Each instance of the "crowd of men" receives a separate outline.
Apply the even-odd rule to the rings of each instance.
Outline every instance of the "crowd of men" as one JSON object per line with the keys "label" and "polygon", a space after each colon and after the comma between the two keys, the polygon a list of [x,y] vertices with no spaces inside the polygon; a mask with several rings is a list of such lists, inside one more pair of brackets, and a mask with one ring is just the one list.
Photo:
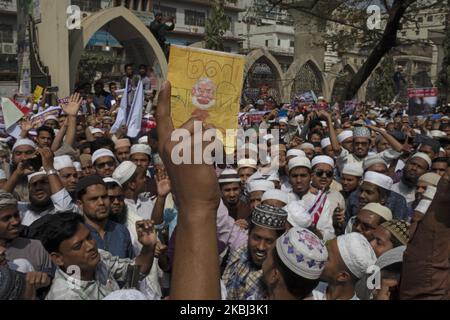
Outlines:
{"label": "crowd of men", "polygon": [[[278,129],[281,135],[277,142],[271,134],[264,138],[270,152],[268,162],[260,159],[257,145],[245,144],[236,151],[237,163],[225,165],[174,164],[170,155],[176,143],[169,140],[174,127],[170,119],[170,84],[166,82],[161,89],[157,107],[146,108],[147,119],[156,119],[156,128],[144,128],[137,138],[129,138],[126,126],[114,133],[110,131],[117,111],[111,101],[120,104],[120,97],[108,98],[100,84],[96,84],[92,108],[83,108],[83,92],[72,95],[59,116],[49,116],[40,127],[34,128],[28,119],[22,120],[20,137],[3,139],[1,146],[0,195],[0,299],[96,300],[111,299],[157,300],[162,299],[215,299],[244,300],[278,299],[349,300],[446,299],[450,297],[449,204],[450,110],[446,107],[437,108],[432,116],[408,116],[405,105],[397,104],[386,107],[362,105],[347,115],[336,108],[302,102],[295,109],[287,105],[269,109],[255,129]],[[129,64],[125,81],[134,75]],[[190,130],[195,117],[183,126]]]}

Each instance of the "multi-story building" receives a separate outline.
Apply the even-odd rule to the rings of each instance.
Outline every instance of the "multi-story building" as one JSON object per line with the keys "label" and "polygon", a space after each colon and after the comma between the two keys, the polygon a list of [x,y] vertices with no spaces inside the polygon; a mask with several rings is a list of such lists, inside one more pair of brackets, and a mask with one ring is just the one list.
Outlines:
{"label": "multi-story building", "polygon": [[17,5],[16,0],[0,0],[0,96],[9,96],[17,90],[18,72],[17,49]]}

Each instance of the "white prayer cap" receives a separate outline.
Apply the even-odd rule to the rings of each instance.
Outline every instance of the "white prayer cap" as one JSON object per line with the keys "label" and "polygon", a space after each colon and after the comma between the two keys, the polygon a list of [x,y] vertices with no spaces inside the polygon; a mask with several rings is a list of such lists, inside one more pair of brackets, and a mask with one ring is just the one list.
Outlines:
{"label": "white prayer cap", "polygon": [[385,160],[381,158],[378,154],[376,154],[374,155],[368,156],[363,162],[363,169],[366,170],[373,165],[378,164],[383,164],[387,166],[387,164]]}
{"label": "white prayer cap", "polygon": [[297,157],[297,156],[306,157],[306,153],[305,155],[304,151],[297,149],[289,149],[287,152],[286,157],[294,156]]}
{"label": "white prayer cap", "polygon": [[4,180],[7,179],[6,174],[4,170],[0,169],[0,180]]}
{"label": "white prayer cap", "polygon": [[367,269],[371,266],[375,265],[377,259],[374,251],[372,247],[366,238],[360,233],[353,232],[348,234],[342,235],[337,237],[337,243],[339,251],[343,261],[351,273],[359,279],[363,277],[363,275],[367,273]]}
{"label": "white prayer cap", "polygon": [[320,121],[323,127],[327,127],[327,122],[325,121]]}
{"label": "white prayer cap", "polygon": [[77,172],[82,172],[82,170],[81,163],[79,162],[73,162],[73,164]]}
{"label": "white prayer cap", "polygon": [[64,155],[60,156],[54,157],[54,168],[58,171],[63,169],[64,168],[74,168],[74,165],[72,160],[70,156],[66,155]]}
{"label": "white prayer cap", "polygon": [[425,214],[428,210],[432,202],[432,200],[424,199],[422,199],[419,203],[414,210],[414,211],[419,212],[423,214]]}
{"label": "white prayer cap", "polygon": [[271,140],[275,138],[272,134],[266,134],[268,135],[264,135],[263,138],[266,142],[267,141]]}
{"label": "white prayer cap", "polygon": [[101,129],[97,128],[91,128],[90,130],[93,135],[99,133],[104,134],[104,133]]}
{"label": "white prayer cap", "polygon": [[103,177],[103,181],[106,183],[110,183],[112,182],[118,184],[122,189],[122,184],[117,180],[113,178],[109,177],[105,177],[104,179]]}
{"label": "white prayer cap", "polygon": [[239,175],[237,171],[233,169],[225,169],[220,175],[218,180],[219,184],[228,183],[232,183],[236,182],[240,183],[240,179]]}
{"label": "white prayer cap", "polygon": [[325,101],[325,98],[323,96],[319,96],[317,99],[318,101],[323,100]]}
{"label": "white prayer cap", "polygon": [[288,118],[282,117],[284,118],[280,118],[278,122],[281,123],[289,124],[288,123]]}
{"label": "white prayer cap", "polygon": [[122,185],[124,184],[133,176],[137,169],[137,167],[133,162],[129,161],[124,161],[115,169],[113,173],[112,178],[116,180]]}
{"label": "white prayer cap", "polygon": [[270,181],[275,181],[280,182],[280,180],[278,172],[274,172],[266,179]]}
{"label": "white prayer cap", "polygon": [[411,159],[416,158],[421,158],[427,162],[429,167],[431,167],[432,163],[432,162],[429,156],[426,154],[422,152],[418,152],[414,154],[411,158]]}
{"label": "white prayer cap", "polygon": [[393,180],[389,176],[375,172],[369,171],[367,171],[364,176],[364,177],[363,181],[371,183],[388,190],[391,190],[391,188],[393,184]]}
{"label": "white prayer cap", "polygon": [[152,154],[152,152],[151,147],[145,144],[136,144],[131,147],[130,154],[131,155],[138,153],[143,153],[149,156],[153,155]]}
{"label": "white prayer cap", "polygon": [[424,199],[425,198],[428,199],[433,200],[436,193],[437,189],[436,187],[429,185],[430,186],[427,186],[425,191],[422,195]]}
{"label": "white prayer cap", "polygon": [[304,144],[300,145],[300,149],[302,150],[309,149],[314,149],[314,145],[310,143],[302,143]]}
{"label": "white prayer cap", "polygon": [[366,205],[360,210],[366,210],[374,213],[380,216],[386,220],[387,221],[389,221],[393,219],[392,212],[390,209],[378,203],[370,203]]}
{"label": "white prayer cap", "polygon": [[30,182],[32,178],[39,176],[45,176],[48,174],[44,171],[39,171],[28,175],[27,178],[28,178],[28,182]]}
{"label": "white prayer cap", "polygon": [[437,174],[432,172],[428,172],[419,177],[418,181],[421,182],[427,183],[427,185],[431,185],[432,186],[437,187],[438,184],[441,178],[441,176]]}
{"label": "white prayer cap", "polygon": [[17,140],[12,149],[14,151],[17,147],[26,145],[35,148],[37,147],[35,143],[31,140],[26,138],[22,139]]}
{"label": "white prayer cap", "polygon": [[297,227],[308,228],[312,223],[312,219],[311,215],[307,212],[307,210],[304,206],[302,201],[293,201],[287,205],[284,209],[288,212],[288,216],[287,220],[293,227]]}
{"label": "white prayer cap", "polygon": [[305,167],[311,170],[311,163],[309,159],[305,157],[294,157],[289,161],[288,166],[289,172],[293,169],[297,167]]}
{"label": "white prayer cap", "polygon": [[438,137],[446,137],[446,133],[442,131],[438,130],[431,130],[430,133],[433,138]]}
{"label": "white prayer cap", "polygon": [[348,163],[346,164],[345,164],[341,173],[344,174],[352,176],[361,177],[363,176],[364,172],[364,171],[360,164],[356,163]]}
{"label": "white prayer cap", "polygon": [[353,131],[349,130],[345,130],[341,132],[337,137],[337,138],[339,142],[340,143],[341,143],[347,139],[353,137]]}
{"label": "white prayer cap", "polygon": [[324,244],[314,233],[307,229],[299,227],[294,227],[276,240],[276,250],[282,262],[294,273],[306,279],[315,280],[319,279],[323,271],[326,262],[328,258],[328,251]]}
{"label": "white prayer cap", "polygon": [[95,151],[92,156],[92,163],[95,163],[97,159],[98,159],[101,157],[110,157],[114,159],[116,159],[114,155],[111,150],[103,148]]}
{"label": "white prayer cap", "polygon": [[439,150],[439,151],[444,153],[447,151],[443,150],[445,149],[441,147]]}
{"label": "white prayer cap", "polygon": [[273,182],[266,180],[252,180],[254,181],[247,182],[247,190],[249,193],[257,191],[266,191],[274,188],[274,186]]}
{"label": "white prayer cap", "polygon": [[262,202],[266,200],[278,200],[286,204],[288,204],[288,195],[286,192],[276,189],[270,189],[264,193],[261,200]]}
{"label": "white prayer cap", "polygon": [[300,115],[299,115],[294,118],[296,120],[294,121],[300,122],[304,121],[305,118],[304,117],[301,113]]}
{"label": "white prayer cap", "polygon": [[146,136],[144,136],[140,138],[139,137],[138,144],[144,144],[148,145],[148,137]]}
{"label": "white prayer cap", "polygon": [[331,157],[322,155],[321,155],[313,158],[311,163],[312,167],[316,166],[318,164],[327,164],[334,168],[334,161]]}
{"label": "white prayer cap", "polygon": [[446,116],[444,116],[440,119],[443,120],[450,120],[450,117]]}
{"label": "white prayer cap", "polygon": [[249,158],[251,159],[242,159],[237,162],[238,166],[238,170],[242,168],[250,168],[257,169],[257,164],[256,160]]}
{"label": "white prayer cap", "polygon": [[331,141],[330,138],[327,137],[327,138],[322,139],[321,141],[321,145],[322,149],[326,148],[326,147],[331,145]]}

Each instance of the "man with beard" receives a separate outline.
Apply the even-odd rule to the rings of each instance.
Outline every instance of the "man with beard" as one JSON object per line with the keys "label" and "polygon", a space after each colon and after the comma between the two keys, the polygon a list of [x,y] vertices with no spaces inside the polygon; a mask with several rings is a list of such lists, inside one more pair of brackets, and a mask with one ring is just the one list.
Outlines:
{"label": "man with beard", "polygon": [[368,241],[372,241],[374,237],[374,232],[378,227],[378,226],[387,221],[392,221],[392,213],[390,209],[378,203],[369,203],[362,208],[355,217],[351,219],[347,227],[346,233],[353,232],[361,233]]}
{"label": "man with beard", "polygon": [[287,214],[285,210],[266,205],[260,205],[253,211],[250,225],[247,245],[237,250],[232,252],[223,275],[223,280],[227,290],[227,299],[232,300],[245,300],[256,294],[257,295],[263,291],[262,274],[263,272],[261,268],[264,261],[267,257],[269,251],[275,244],[276,239],[284,233]]}
{"label": "man with beard", "polygon": [[313,290],[319,283],[319,278],[322,273],[329,255],[322,241],[315,234],[308,230],[300,227],[294,227],[276,240],[276,245],[268,251],[267,257],[264,261],[262,267],[263,274],[264,292],[250,297],[255,300],[267,299],[270,300],[303,300],[310,296]]}
{"label": "man with beard", "polygon": [[121,164],[121,162],[129,160],[130,156],[130,152],[131,144],[130,140],[126,138],[122,139],[120,139],[116,141],[115,146],[115,154],[117,158],[117,159]]}
{"label": "man with beard", "polygon": [[63,155],[65,156],[54,157],[54,167],[58,172],[61,182],[64,188],[68,191],[72,198],[76,200],[75,193],[77,186],[78,180],[78,173],[75,167],[74,163],[70,157],[71,156]]}
{"label": "man with beard", "polygon": [[199,118],[205,120],[209,115],[207,110],[214,106],[216,103],[216,92],[217,88],[213,81],[206,77],[202,77],[198,81],[192,89],[192,103],[197,109],[194,110],[192,114],[195,115],[195,114],[199,116]]}
{"label": "man with beard", "polygon": [[[69,193],[63,186],[57,172],[54,167],[53,162],[53,155],[49,148],[36,149],[42,159],[43,171],[36,172],[28,175],[28,183],[30,198],[30,202],[19,202],[19,210],[22,221],[22,225],[29,226],[35,221],[48,214],[52,214],[63,211],[75,209],[75,206]],[[25,169],[22,162],[11,176],[6,185],[4,190],[8,192],[12,192],[19,178],[25,174]]]}
{"label": "man with beard", "polygon": [[92,162],[95,168],[97,175],[103,178],[107,177],[111,177],[116,167],[116,159],[114,155],[111,150],[102,148],[94,152],[92,156]]}
{"label": "man with beard", "polygon": [[337,139],[341,146],[349,152],[352,153],[353,151],[353,131],[349,130],[345,130],[343,131],[337,135]]}
{"label": "man with beard", "polygon": [[379,203],[387,207],[392,211],[394,218],[401,219],[407,219],[409,215],[409,211],[405,199],[399,194],[391,190],[393,183],[392,179],[386,175],[371,171],[367,171],[364,176],[363,182],[359,188],[351,194],[347,201],[349,205],[346,212],[346,221],[349,221],[350,217],[356,216],[360,209],[369,203]]}
{"label": "man with beard", "polygon": [[5,247],[5,257],[7,261],[14,263],[16,259],[25,259],[31,264],[35,271],[52,274],[52,264],[49,256],[43,247],[40,241],[28,239],[20,237],[20,230],[21,220],[18,208],[18,202],[12,194],[0,190],[0,249]]}
{"label": "man with beard", "polygon": [[428,155],[419,152],[413,155],[407,162],[403,170],[403,174],[400,182],[397,183],[392,186],[392,190],[400,194],[406,199],[409,209],[411,209],[411,206],[415,199],[415,195],[417,183],[420,176],[427,172],[430,168],[432,163]]}
{"label": "man with beard", "polygon": [[101,177],[95,175],[81,179],[77,187],[77,205],[84,216],[85,226],[89,229],[99,248],[109,252],[114,256],[121,258],[127,258],[132,259],[134,255],[130,234],[126,227],[109,219],[110,209],[110,201],[106,187]]}
{"label": "man with beard", "polygon": [[415,199],[412,205],[412,208],[416,208],[418,204],[422,199],[425,192],[429,186],[436,188],[439,182],[441,177],[437,174],[432,172],[428,172],[428,173],[423,174],[418,180],[416,188]]}
{"label": "man with beard", "polygon": [[351,233],[337,237],[326,244],[328,254],[328,258],[320,279],[328,284],[325,292],[321,292],[317,290],[313,291],[314,300],[360,300],[356,295],[355,287],[358,281],[366,274],[369,267],[374,265],[377,259],[375,253],[367,239],[358,233]]}
{"label": "man with beard", "polygon": [[221,174],[218,180],[220,188],[222,195],[222,199],[229,212],[229,215],[236,220],[245,220],[250,216],[251,212],[249,205],[245,203],[240,199],[241,189],[240,179],[239,175],[237,171],[233,169],[225,169]]}
{"label": "man with beard", "polygon": [[[150,271],[153,264],[153,258],[157,237],[153,227],[150,221],[139,221],[136,226],[139,241],[143,246],[140,255],[133,260],[114,257],[109,253],[99,249],[89,230],[84,223],[82,216],[75,213],[68,212],[52,216],[41,228],[40,232],[43,236],[41,240],[45,248],[50,254],[52,260],[58,267],[51,287],[46,299],[51,300],[100,300],[112,292],[120,289],[118,283],[128,281],[129,267],[136,267],[139,272],[139,280],[144,279]],[[78,279],[73,273],[73,266],[78,266]],[[73,286],[75,282],[79,286]]]}
{"label": "man with beard", "polygon": [[[28,139],[18,139],[12,149],[11,164],[11,168],[10,172],[13,172],[17,171],[19,163],[27,159],[34,157],[37,146],[32,140]],[[25,175],[22,174],[15,178],[17,178],[14,190],[9,191],[11,192],[14,191],[19,197],[20,201],[29,201],[28,185],[28,181]],[[13,179],[14,172],[10,177],[10,179]]]}

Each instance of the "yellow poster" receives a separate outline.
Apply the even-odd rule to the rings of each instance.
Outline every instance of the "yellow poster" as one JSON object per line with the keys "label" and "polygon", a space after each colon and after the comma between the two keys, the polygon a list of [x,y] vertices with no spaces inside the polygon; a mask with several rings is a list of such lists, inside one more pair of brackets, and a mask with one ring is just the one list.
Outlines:
{"label": "yellow poster", "polygon": [[[207,123],[213,125],[225,135],[227,129],[237,130],[238,124],[239,103],[244,79],[245,56],[195,48],[171,45],[168,80],[172,83],[172,117],[175,128],[180,127],[195,114]],[[235,137],[227,135],[225,143],[227,153],[233,152]]]}
{"label": "yellow poster", "polygon": [[39,100],[42,95],[44,88],[38,85],[37,85],[35,89],[33,94],[34,98],[34,102],[36,103],[40,101]]}

